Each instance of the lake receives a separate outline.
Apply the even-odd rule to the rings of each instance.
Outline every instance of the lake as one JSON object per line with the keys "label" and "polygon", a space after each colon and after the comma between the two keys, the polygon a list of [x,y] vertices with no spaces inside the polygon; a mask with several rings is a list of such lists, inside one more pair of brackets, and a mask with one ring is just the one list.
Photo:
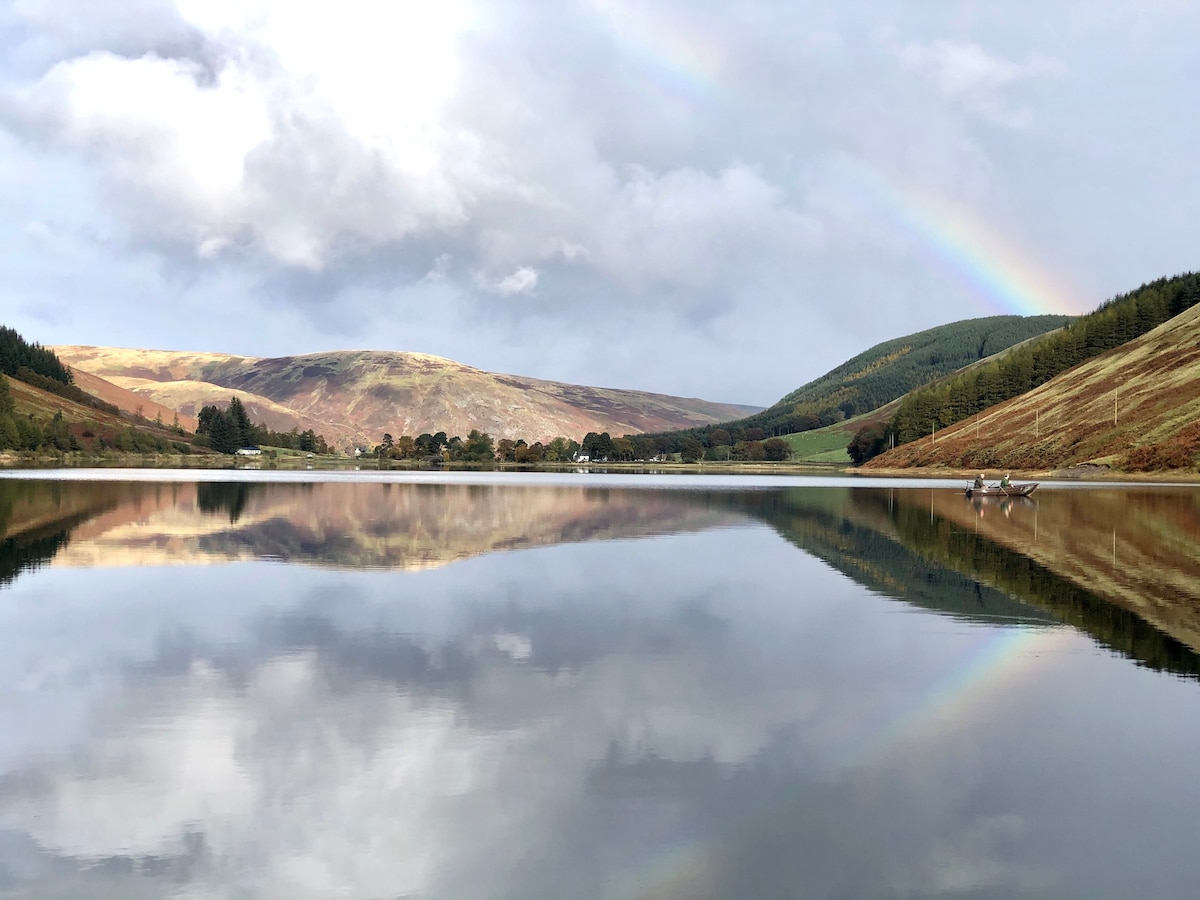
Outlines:
{"label": "lake", "polygon": [[0,475],[0,898],[417,898],[1192,898],[1200,888],[1200,779],[1200,491],[1196,487],[1043,485],[1030,501],[968,501],[957,482],[665,476],[69,471]]}

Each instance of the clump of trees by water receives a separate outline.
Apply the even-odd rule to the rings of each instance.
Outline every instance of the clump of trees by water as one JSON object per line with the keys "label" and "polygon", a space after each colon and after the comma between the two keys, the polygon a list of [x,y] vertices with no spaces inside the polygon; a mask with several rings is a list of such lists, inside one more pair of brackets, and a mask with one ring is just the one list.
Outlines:
{"label": "clump of trees by water", "polygon": [[658,435],[636,434],[613,439],[606,433],[598,435],[590,434],[583,441],[584,450],[594,459],[622,460],[658,460],[670,458],[677,454],[682,462],[715,461],[784,461],[790,458],[792,452],[790,443],[778,437],[767,437],[763,428],[754,426],[743,429],[715,428],[707,432],[685,433],[678,439],[673,435]]}
{"label": "clump of trees by water", "polygon": [[540,442],[529,443],[524,440],[501,439],[497,441],[489,434],[473,429],[465,439],[459,436],[448,437],[446,432],[426,433],[417,436],[401,435],[398,439],[385,432],[381,444],[375,447],[374,452],[380,459],[401,460],[443,460],[455,462],[478,463],[499,461],[532,464],[548,461],[570,461],[581,445],[565,437],[558,437],[544,445]]}
{"label": "clump of trees by water", "polygon": [[234,395],[225,409],[212,405],[206,405],[199,411],[195,445],[206,446],[219,453],[232,454],[243,448],[266,446],[290,449],[324,455],[331,452],[328,444],[323,436],[310,429],[301,432],[296,429],[286,432],[275,432],[262,423],[253,423],[242,401]]}

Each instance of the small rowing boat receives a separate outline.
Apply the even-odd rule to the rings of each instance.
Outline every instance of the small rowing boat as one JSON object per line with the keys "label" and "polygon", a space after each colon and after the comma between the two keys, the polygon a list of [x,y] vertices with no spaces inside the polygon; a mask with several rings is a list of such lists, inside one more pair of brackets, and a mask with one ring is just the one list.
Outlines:
{"label": "small rowing boat", "polygon": [[966,487],[965,494],[969,497],[1027,497],[1037,488],[1039,483],[1034,482],[1021,484],[1013,483],[1003,488],[998,484],[976,487],[972,484]]}

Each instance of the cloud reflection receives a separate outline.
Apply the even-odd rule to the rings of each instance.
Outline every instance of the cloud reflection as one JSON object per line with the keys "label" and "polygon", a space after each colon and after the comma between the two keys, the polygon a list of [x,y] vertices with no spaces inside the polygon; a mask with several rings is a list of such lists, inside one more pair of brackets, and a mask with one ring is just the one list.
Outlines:
{"label": "cloud reflection", "polygon": [[[89,677],[75,688],[30,683],[37,719],[68,721],[67,697],[85,710],[79,726],[53,728],[0,756],[0,896],[364,897],[547,898],[1011,896],[1128,896],[1147,866],[1166,872],[1165,897],[1200,874],[1170,834],[1186,835],[1195,798],[1183,792],[1200,726],[1191,724],[1196,686],[1134,668],[1066,628],[1024,650],[1020,677],[982,694],[921,740],[882,742],[891,725],[983,651],[1007,626],[928,613],[873,594],[764,526],[546,546],[478,555],[441,568],[362,571],[243,560],[235,565],[39,571],[6,591],[0,660],[56,661]],[[775,526],[792,540],[854,536],[847,528],[819,532],[799,502]],[[204,520],[225,532],[252,526],[268,507],[250,495],[235,525],[220,510]],[[1120,779],[1131,758],[1153,763],[1127,788]],[[452,522],[448,504],[430,502],[433,522]],[[139,520],[162,530],[161,514],[145,508]],[[1154,834],[1150,845],[1121,838],[1126,832]]]}

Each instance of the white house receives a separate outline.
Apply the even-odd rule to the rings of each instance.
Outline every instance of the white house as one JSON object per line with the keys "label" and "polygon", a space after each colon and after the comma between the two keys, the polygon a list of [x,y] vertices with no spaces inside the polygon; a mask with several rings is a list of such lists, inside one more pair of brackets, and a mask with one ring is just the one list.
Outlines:
{"label": "white house", "polygon": [[256,446],[252,446],[250,447],[243,447],[236,450],[236,455],[247,456],[259,456],[262,452],[260,448]]}

